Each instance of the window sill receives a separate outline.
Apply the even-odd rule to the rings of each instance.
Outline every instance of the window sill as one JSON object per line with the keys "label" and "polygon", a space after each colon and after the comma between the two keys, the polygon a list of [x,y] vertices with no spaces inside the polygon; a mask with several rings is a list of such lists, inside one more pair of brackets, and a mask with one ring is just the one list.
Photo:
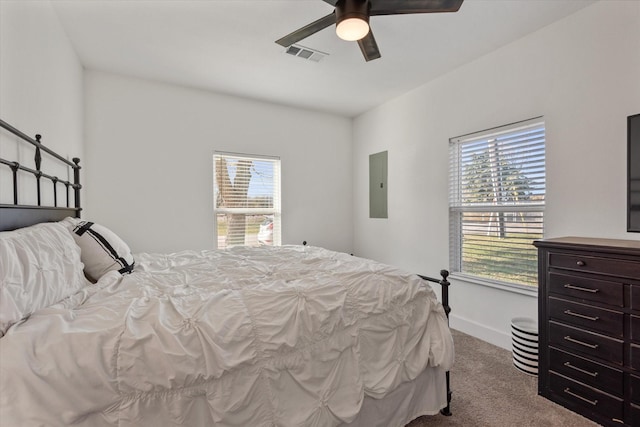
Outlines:
{"label": "window sill", "polygon": [[488,279],[479,278],[475,276],[467,275],[463,273],[451,273],[448,280],[453,280],[462,281],[467,283],[480,285],[502,290],[523,295],[538,298],[538,288],[522,285],[514,284]]}

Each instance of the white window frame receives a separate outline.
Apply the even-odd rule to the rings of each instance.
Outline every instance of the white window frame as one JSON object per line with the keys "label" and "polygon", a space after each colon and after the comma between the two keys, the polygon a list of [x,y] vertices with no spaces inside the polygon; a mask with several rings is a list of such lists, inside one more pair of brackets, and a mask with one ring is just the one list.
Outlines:
{"label": "white window frame", "polygon": [[[218,215],[235,214],[243,214],[249,216],[263,215],[273,217],[273,246],[281,246],[281,162],[279,157],[228,152],[215,151],[213,157],[213,181],[214,189],[213,193],[214,221],[214,247],[219,249],[218,222]],[[266,161],[272,162],[273,168],[273,190],[271,194],[273,201],[273,207],[269,208],[265,207],[258,208],[244,207],[224,207],[218,206],[218,192],[219,192],[217,180],[216,160],[221,157],[231,161],[238,160]]]}
{"label": "white window frame", "polygon": [[[526,246],[526,233],[532,233],[531,243],[544,235],[544,216],[546,192],[546,172],[545,167],[546,135],[544,119],[540,117],[450,139],[449,213],[450,241],[450,266],[452,277],[469,282],[498,288],[534,296],[537,295],[537,280],[527,284],[511,282],[504,277],[489,277],[472,272],[465,271],[463,257],[465,234],[463,227],[465,215],[467,219],[474,215],[501,214],[518,214],[525,218],[536,218],[534,229],[539,226],[539,233],[533,232],[527,227],[525,233],[518,233],[518,238],[522,240],[522,250],[531,251],[528,256],[535,256],[536,252],[534,245]],[[471,186],[465,186],[462,169],[463,157],[468,161],[468,154],[463,154],[463,150],[467,150],[475,144],[479,147],[485,141],[489,144],[508,136],[536,129],[542,129],[542,170],[540,178],[540,166],[536,165],[536,177],[533,181],[535,188],[535,196],[521,202],[505,198],[500,202],[496,196],[491,202],[469,202],[469,194],[474,194]],[[532,261],[527,262],[526,270],[531,281],[531,273],[537,277],[537,261],[532,265],[528,265]],[[471,228],[470,221],[466,224],[467,232],[466,236],[473,234],[468,232]],[[534,154],[524,154],[524,156],[539,156],[539,151]],[[524,161],[522,167],[534,167]],[[490,233],[490,220],[489,225],[483,232]],[[501,247],[497,247],[502,250],[508,252]],[[492,245],[492,250],[497,246]]]}

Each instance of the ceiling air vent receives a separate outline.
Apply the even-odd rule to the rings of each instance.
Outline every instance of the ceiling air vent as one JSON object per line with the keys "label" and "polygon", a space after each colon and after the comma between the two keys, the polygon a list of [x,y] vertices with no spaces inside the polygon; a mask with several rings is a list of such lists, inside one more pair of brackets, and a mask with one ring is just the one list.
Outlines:
{"label": "ceiling air vent", "polygon": [[285,53],[301,58],[316,62],[318,62],[329,54],[322,52],[306,47],[299,45],[291,45],[286,49]]}

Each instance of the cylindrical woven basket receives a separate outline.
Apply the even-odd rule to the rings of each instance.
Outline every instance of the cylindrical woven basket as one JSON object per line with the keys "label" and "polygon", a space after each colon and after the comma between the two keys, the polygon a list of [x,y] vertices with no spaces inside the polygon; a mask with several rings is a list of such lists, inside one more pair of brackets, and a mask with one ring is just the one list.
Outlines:
{"label": "cylindrical woven basket", "polygon": [[511,324],[513,364],[517,369],[527,374],[537,376],[538,372],[538,332],[537,323],[533,319],[521,317],[512,318]]}

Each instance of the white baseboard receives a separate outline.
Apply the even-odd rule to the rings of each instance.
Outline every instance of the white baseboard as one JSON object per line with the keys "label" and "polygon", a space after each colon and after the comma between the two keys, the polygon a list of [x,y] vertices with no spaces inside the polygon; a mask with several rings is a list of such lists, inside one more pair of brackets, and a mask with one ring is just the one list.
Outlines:
{"label": "white baseboard", "polygon": [[494,329],[451,313],[450,318],[450,324],[451,328],[475,337],[492,344],[510,351],[512,350],[511,346],[512,337],[511,339],[510,331],[505,332],[500,330]]}

